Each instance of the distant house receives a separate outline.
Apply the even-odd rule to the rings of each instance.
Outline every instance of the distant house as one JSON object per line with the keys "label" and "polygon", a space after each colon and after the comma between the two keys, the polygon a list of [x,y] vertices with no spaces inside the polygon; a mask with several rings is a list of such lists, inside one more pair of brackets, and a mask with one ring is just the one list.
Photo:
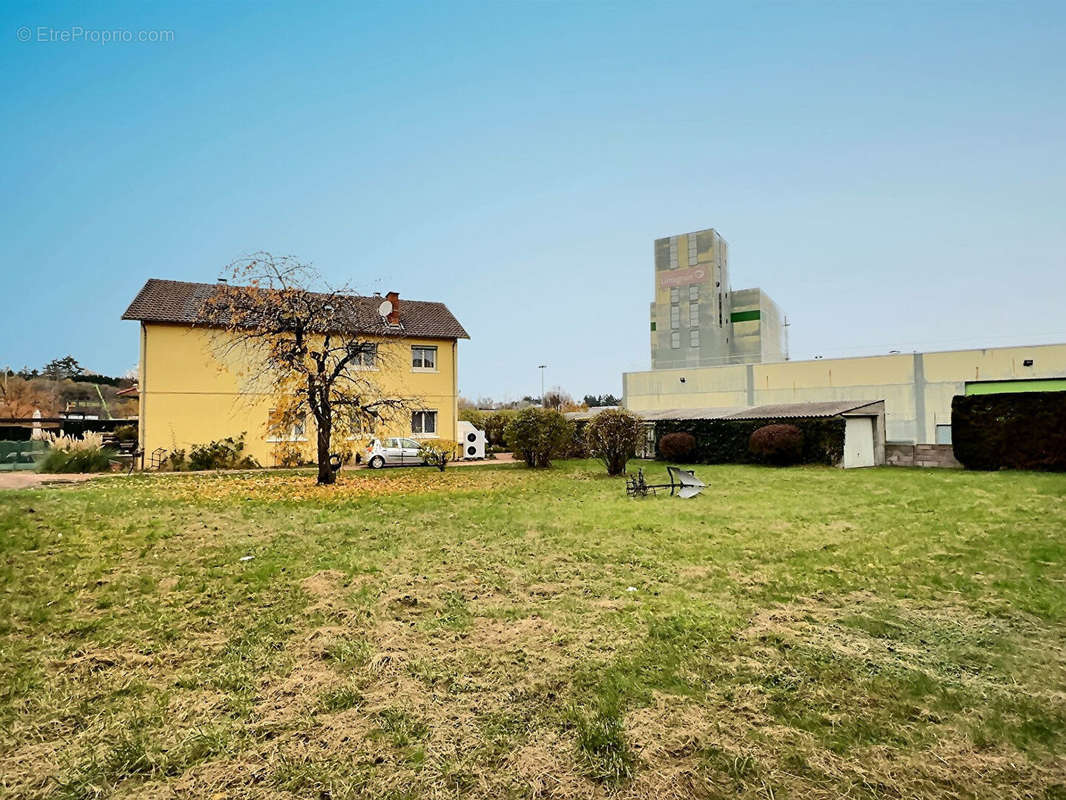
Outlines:
{"label": "distant house", "polygon": [[[121,318],[140,322],[139,415],[140,443],[148,457],[160,450],[167,452],[245,433],[246,452],[265,465],[276,464],[280,443],[312,453],[311,420],[283,432],[271,427],[272,397],[268,394],[248,396],[233,369],[216,358],[212,344],[216,332],[201,324],[203,304],[218,288],[213,284],[151,279],[145,284]],[[357,333],[366,340],[378,342],[380,358],[370,358],[363,368],[382,371],[379,383],[388,393],[418,398],[421,409],[394,422],[390,428],[372,434],[455,439],[458,412],[457,341],[470,336],[443,303],[401,300],[396,292],[388,294],[394,312],[387,321],[376,312],[383,297],[353,297],[360,321]]]}

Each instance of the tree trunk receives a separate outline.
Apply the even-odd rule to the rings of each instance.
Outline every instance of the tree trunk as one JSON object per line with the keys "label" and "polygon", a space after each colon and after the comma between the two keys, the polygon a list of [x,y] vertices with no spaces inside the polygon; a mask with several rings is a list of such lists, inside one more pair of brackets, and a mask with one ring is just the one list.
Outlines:
{"label": "tree trunk", "polygon": [[332,469],[330,463],[330,432],[327,428],[327,426],[320,423],[318,426],[317,439],[317,458],[318,470],[317,483],[320,485],[327,485],[334,484],[336,480],[336,474]]}

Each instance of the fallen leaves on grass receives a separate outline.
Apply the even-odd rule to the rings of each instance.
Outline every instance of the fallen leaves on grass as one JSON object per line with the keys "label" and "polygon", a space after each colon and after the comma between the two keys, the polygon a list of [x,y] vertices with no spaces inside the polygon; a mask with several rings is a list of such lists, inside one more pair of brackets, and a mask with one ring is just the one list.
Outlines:
{"label": "fallen leaves on grass", "polygon": [[419,469],[412,469],[383,474],[358,471],[340,473],[336,485],[317,485],[313,476],[308,474],[246,473],[235,474],[217,473],[159,475],[144,480],[155,496],[162,499],[197,502],[220,502],[247,501],[270,502],[313,502],[319,504],[341,504],[381,496],[463,492],[495,489],[521,482],[523,474],[513,469],[467,469],[442,472]]}

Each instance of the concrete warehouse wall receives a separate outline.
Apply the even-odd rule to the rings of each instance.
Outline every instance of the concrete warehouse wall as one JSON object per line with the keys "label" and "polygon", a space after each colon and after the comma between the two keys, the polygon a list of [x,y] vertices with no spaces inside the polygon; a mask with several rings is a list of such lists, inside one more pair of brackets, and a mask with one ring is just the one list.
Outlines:
{"label": "concrete warehouse wall", "polygon": [[935,443],[936,425],[950,425],[952,396],[966,393],[967,382],[1002,381],[1066,377],[1066,344],[1012,347],[714,367],[677,368],[623,374],[623,404],[633,411],[691,408],[740,407],[766,404],[842,400],[886,400],[886,437],[889,442]]}

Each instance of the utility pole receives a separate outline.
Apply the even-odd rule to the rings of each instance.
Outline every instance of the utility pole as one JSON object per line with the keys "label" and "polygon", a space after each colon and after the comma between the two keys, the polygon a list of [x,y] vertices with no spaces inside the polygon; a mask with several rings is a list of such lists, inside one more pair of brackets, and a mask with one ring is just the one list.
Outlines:
{"label": "utility pole", "polygon": [[545,406],[544,391],[544,371],[548,365],[543,364],[538,366],[539,371],[540,369],[541,381],[541,393],[540,397],[541,403],[541,407],[544,408]]}

